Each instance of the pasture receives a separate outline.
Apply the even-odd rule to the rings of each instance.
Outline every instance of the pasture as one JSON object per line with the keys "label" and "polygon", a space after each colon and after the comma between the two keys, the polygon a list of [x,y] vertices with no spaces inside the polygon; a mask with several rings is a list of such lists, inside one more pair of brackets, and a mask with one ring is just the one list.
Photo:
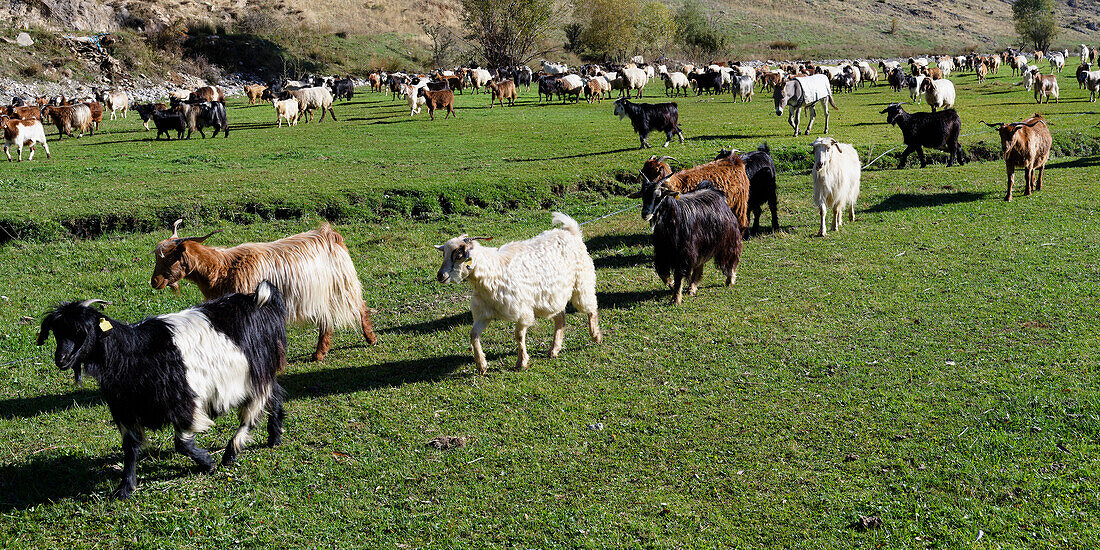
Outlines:
{"label": "pasture", "polygon": [[[1038,106],[1005,70],[981,86],[970,73],[955,75],[966,150],[986,159],[947,169],[939,152],[930,167],[897,169],[891,154],[864,171],[856,221],[817,239],[808,146],[825,127],[820,117],[810,136],[795,137],[765,92],[743,105],[728,95],[677,98],[686,144],[640,151],[629,123],[611,116],[612,103],[535,106],[535,90],[522,94],[515,108],[488,108],[488,95],[459,94],[456,120],[409,117],[406,103],[358,89],[354,102],[335,104],[338,120],[276,129],[272,108],[229,100],[230,138],[154,141],[133,114],[89,137],[61,140],[47,127],[54,159],[0,166],[0,417],[0,547],[192,548],[201,546],[378,548],[741,548],[1088,548],[1100,545],[1100,391],[1098,387],[1100,268],[1100,134],[1095,107],[1066,70],[1060,103]],[[181,216],[183,236],[223,229],[208,245],[273,240],[331,220],[348,242],[380,340],[369,348],[351,331],[338,332],[325,363],[309,363],[315,330],[291,329],[285,443],[273,450],[253,442],[233,467],[198,476],[189,460],[173,452],[170,431],[151,434],[136,493],[127,501],[106,500],[121,474],[118,434],[92,380],[79,387],[52,363],[52,345],[34,347],[41,314],[61,300],[103,298],[111,316],[131,321],[188,307],[202,296],[188,281],[178,295],[149,288],[153,248]],[[697,295],[675,308],[652,269],[648,230],[635,209],[596,219],[632,205],[633,175],[650,154],[669,154],[688,166],[710,160],[721,146],[750,150],[766,139],[777,161],[781,231],[746,240],[736,285],[726,289],[710,267]],[[478,377],[469,352],[469,286],[436,284],[440,255],[432,246],[462,232],[495,237],[494,246],[548,229],[552,209],[580,220],[595,262],[603,344],[589,343],[580,315],[570,315],[561,357],[547,360],[553,323],[544,319],[529,333],[530,369],[516,373],[511,325],[494,321],[483,337],[490,374]],[[1004,203],[1005,175],[995,134],[978,121],[1019,121],[1038,110],[1048,117],[1059,156],[1051,159],[1042,192],[1024,197],[1019,174],[1014,202]],[[882,85],[838,96],[829,135],[856,146],[864,163],[902,142],[878,111],[909,96]],[[237,424],[224,417],[198,443],[219,450]],[[424,445],[437,436],[465,436],[465,446],[442,452]],[[666,100],[657,81],[643,101]],[[881,517],[881,526],[861,530],[860,518]]]}

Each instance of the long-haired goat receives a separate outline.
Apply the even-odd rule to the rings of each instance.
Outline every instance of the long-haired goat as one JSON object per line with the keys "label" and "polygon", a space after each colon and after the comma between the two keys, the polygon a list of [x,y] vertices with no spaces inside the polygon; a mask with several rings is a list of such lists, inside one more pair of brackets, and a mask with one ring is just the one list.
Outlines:
{"label": "long-haired goat", "polygon": [[63,135],[73,136],[74,132],[79,131],[79,138],[92,126],[91,109],[85,104],[66,106],[47,106],[42,108],[43,117],[49,117],[56,127],[59,133],[58,140],[62,139]]}
{"label": "long-haired goat", "polygon": [[518,347],[517,369],[522,370],[528,366],[529,358],[526,347],[526,331],[539,318],[554,318],[555,329],[550,358],[556,357],[561,350],[567,304],[571,302],[577,310],[588,315],[588,329],[593,341],[600,344],[602,337],[599,327],[594,265],[583,240],[579,224],[567,215],[556,211],[552,216],[553,225],[561,224],[562,228],[548,230],[531,239],[506,244],[498,249],[481,246],[478,241],[492,238],[462,235],[437,246],[444,256],[436,278],[442,283],[457,283],[469,279],[473,292],[471,307],[473,325],[470,338],[472,350],[479,372],[484,375],[488,367],[479,338],[491,320],[498,319],[515,322],[515,337]]}
{"label": "long-haired goat", "polygon": [[[737,220],[742,231],[748,231],[748,203],[750,192],[750,185],[743,160],[737,153],[726,156],[722,156],[711,162],[674,173],[658,181],[673,191],[684,193],[696,189],[702,181],[710,181],[713,187],[725,194],[727,203]],[[642,198],[642,189],[628,196],[631,198]]]}
{"label": "long-haired goat", "polygon": [[0,126],[2,126],[5,141],[4,151],[9,161],[14,160],[10,154],[10,146],[16,145],[18,153],[18,160],[22,162],[22,151],[24,146],[30,146],[30,154],[28,160],[32,160],[35,153],[35,144],[41,143],[46,153],[47,158],[50,158],[50,151],[47,143],[43,126],[38,119],[23,120],[19,119],[10,119],[0,116]]}
{"label": "long-haired goat", "polygon": [[763,205],[767,202],[771,215],[773,232],[779,231],[776,170],[768,144],[765,142],[758,146],[757,151],[744,152],[725,150],[720,151],[716,159],[739,154],[745,165],[746,175],[749,181],[748,211],[754,215],[753,227],[749,235],[754,236],[759,233],[759,224]]}
{"label": "long-haired goat", "polygon": [[688,294],[694,297],[707,261],[714,257],[716,267],[726,276],[725,285],[733,284],[742,249],[742,237],[735,217],[725,203],[725,196],[716,189],[708,188],[682,193],[672,190],[660,183],[651,181],[643,176],[642,186],[643,216],[649,215],[653,227],[654,265],[656,273],[673,292],[673,303],[682,304],[683,282],[688,279]]}
{"label": "long-haired goat", "polygon": [[842,222],[842,214],[846,206],[849,210],[849,221],[855,221],[855,205],[859,194],[861,174],[859,155],[851,144],[838,143],[834,138],[822,137],[814,141],[813,146],[815,161],[813,173],[814,193],[814,202],[817,207],[820,219],[820,227],[819,236],[826,236],[826,217],[828,210],[832,209],[834,214],[831,229],[837,231]]}
{"label": "long-haired goat", "polygon": [[361,284],[342,236],[326,222],[318,228],[269,243],[248,243],[229,248],[214,248],[201,244],[217,231],[202,237],[179,238],[177,233],[181,220],[176,220],[171,237],[158,244],[155,250],[155,265],[151,283],[153,289],[177,288],[181,278],[195,282],[207,300],[233,292],[239,292],[254,287],[260,280],[269,280],[283,293],[287,306],[288,322],[316,324],[320,331],[313,360],[322,361],[331,346],[333,329],[348,326],[361,327],[361,333],[369,345],[376,342],[370,319],[371,311],[363,301]]}
{"label": "long-haired goat", "polygon": [[268,446],[279,445],[283,431],[283,391],[275,377],[286,365],[285,311],[279,291],[266,281],[256,286],[252,294],[234,294],[176,313],[149,318],[132,325],[110,318],[92,306],[97,300],[63,303],[44,317],[36,344],[43,345],[52,331],[56,341],[54,363],[62,370],[73,369],[75,380],[80,381],[83,369],[96,380],[122,438],[124,464],[121,483],[113,496],[126,499],[136,488],[136,466],[146,428],[156,430],[170,424],[175,430],[175,450],[195,461],[204,472],[216,467],[208,451],[195,445],[194,436],[212,426],[215,418],[233,408],[239,409],[240,425],[227,444],[221,464],[231,465],[249,438],[249,432],[268,411]]}
{"label": "long-haired goat", "polygon": [[1034,186],[1035,191],[1041,190],[1042,180],[1052,143],[1052,137],[1045,121],[1039,113],[1035,113],[1032,117],[1022,122],[986,124],[998,131],[1002,145],[1002,154],[1006,162],[1007,182],[1006,201],[1012,201],[1015,168],[1024,168],[1026,181],[1025,194],[1030,195]]}
{"label": "long-haired goat", "polygon": [[903,168],[909,155],[916,151],[922,168],[928,165],[922,147],[929,147],[943,150],[948,153],[948,167],[957,162],[961,164],[965,162],[961,146],[958,142],[962,123],[956,110],[950,109],[932,113],[917,112],[911,114],[906,112],[900,103],[892,103],[879,113],[887,115],[887,123],[897,125],[903,133],[903,142],[907,146],[899,160],[898,169]]}

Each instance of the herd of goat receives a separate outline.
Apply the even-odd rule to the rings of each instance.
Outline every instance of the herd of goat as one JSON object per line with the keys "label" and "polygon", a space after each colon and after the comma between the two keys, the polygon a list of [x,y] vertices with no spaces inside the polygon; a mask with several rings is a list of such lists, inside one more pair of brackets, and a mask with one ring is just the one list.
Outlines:
{"label": "herd of goat", "polygon": [[[230,465],[266,412],[269,445],[279,444],[283,430],[283,391],[275,378],[287,364],[286,323],[306,323],[319,327],[313,360],[324,360],[335,328],[354,327],[370,345],[376,341],[358,275],[342,236],[328,225],[280,240],[218,248],[204,243],[217,232],[199,237],[180,237],[178,220],[170,236],[156,245],[151,287],[161,290],[191,280],[208,301],[195,307],[130,324],[111,318],[96,307],[97,300],[61,304],[44,316],[37,341],[42,346],[53,333],[56,366],[95,377],[122,436],[124,455],[123,479],[114,496],[125,498],[136,488],[136,462],[147,430],[173,426],[176,449],[207,471],[215,467],[210,453],[194,444],[195,435],[209,428],[215,417],[237,407],[241,423],[227,445],[221,463]],[[540,96],[598,100],[618,88],[615,114],[630,119],[644,148],[652,130],[683,140],[675,103],[634,103],[649,77],[659,74],[669,94],[731,91],[750,101],[754,84],[772,91],[777,116],[790,109],[790,123],[799,134],[799,113],[810,109],[809,134],[816,104],[824,106],[826,117],[834,95],[879,77],[870,63],[831,67],[807,63],[759,68],[724,64],[705,67],[645,65],[638,61],[610,73],[589,65],[576,72],[546,61],[539,75],[525,67],[440,71],[432,76],[374,72],[367,79],[373,90],[405,96],[414,115],[422,105],[454,115],[454,92],[471,88],[489,91],[492,103],[514,102],[517,87],[536,85]],[[706,264],[713,260],[728,285],[734,284],[745,238],[758,233],[765,204],[770,211],[772,231],[779,230],[775,165],[766,142],[753,151],[722,150],[710,163],[674,170],[667,157],[652,156],[641,168],[639,190],[630,196],[642,200],[642,217],[651,224],[655,271],[679,305],[685,292],[695,296]],[[514,322],[518,369],[529,366],[525,333],[541,317],[555,320],[551,358],[561,351],[568,303],[587,317],[591,340],[601,342],[593,263],[576,220],[555,211],[552,228],[532,238],[494,248],[484,244],[492,237],[459,235],[438,246],[443,258],[436,279],[441,283],[469,282],[472,288],[470,345],[479,373],[488,371],[480,336],[492,319]],[[155,125],[159,134],[212,128],[228,136],[224,91],[213,86],[172,96],[169,104],[130,105],[124,93],[99,91],[94,102],[44,98],[38,105],[12,105],[3,122],[7,144],[46,144],[40,120],[50,119],[62,135],[94,130],[106,109],[112,118],[131,109]],[[1016,51],[999,55],[911,59],[907,69],[885,61],[879,64],[889,83],[923,92],[933,111],[909,113],[897,102],[882,109],[888,123],[899,126],[906,146],[898,168],[915,151],[924,167],[926,146],[947,151],[949,164],[966,161],[958,141],[961,127],[948,74],[966,67],[983,79],[1004,61],[1029,82],[1049,90]],[[839,228],[845,215],[854,221],[862,167],[854,146],[822,136],[813,142],[813,184],[821,237]],[[1045,121],[1037,114],[1021,122],[989,124],[999,132],[1008,176],[1007,200],[1011,200],[1015,169],[1026,171],[1026,194],[1040,188],[1052,140]],[[318,109],[336,119],[332,104],[335,98],[351,99],[355,89],[349,78],[324,82],[288,82],[275,86],[245,86],[249,102],[272,101],[280,127]],[[1100,88],[1100,71],[1086,71],[1082,86]],[[1095,60],[1097,51],[1082,47],[1083,66]],[[1063,65],[1068,53],[1054,52],[1050,63]]]}

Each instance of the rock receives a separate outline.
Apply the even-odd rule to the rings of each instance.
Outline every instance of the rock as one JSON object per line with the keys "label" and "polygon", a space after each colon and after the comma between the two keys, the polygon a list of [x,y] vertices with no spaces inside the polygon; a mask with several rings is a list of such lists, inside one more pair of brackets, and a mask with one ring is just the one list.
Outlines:
{"label": "rock", "polygon": [[16,39],[16,43],[21,46],[26,47],[30,46],[34,44],[33,40],[28,33],[22,32],[17,35]]}

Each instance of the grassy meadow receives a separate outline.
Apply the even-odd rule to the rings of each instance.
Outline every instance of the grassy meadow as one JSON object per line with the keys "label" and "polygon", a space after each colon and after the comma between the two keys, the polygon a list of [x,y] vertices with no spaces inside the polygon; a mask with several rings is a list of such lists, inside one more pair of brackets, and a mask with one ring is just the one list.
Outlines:
{"label": "grassy meadow", "polygon": [[[1048,116],[1056,144],[1042,192],[1006,203],[1004,163],[994,159],[948,168],[939,152],[934,165],[896,170],[895,150],[864,171],[857,220],[819,239],[809,173],[809,136],[795,137],[766,94],[742,104],[727,95],[678,98],[686,143],[641,152],[629,123],[611,116],[612,104],[536,105],[534,89],[511,108],[488,108],[488,95],[460,94],[457,119],[410,117],[405,103],[365,91],[335,107],[338,120],[275,129],[272,108],[230,100],[230,138],[154,141],[135,116],[105,123],[95,136],[57,141],[49,128],[53,158],[0,166],[0,457],[0,548],[191,548],[213,546],[291,548],[1093,548],[1100,544],[1100,337],[1100,214],[1098,110],[1066,71],[1060,103],[1038,106],[1005,70],[982,86],[969,74],[956,74],[965,148],[979,158],[996,157],[995,134],[978,121],[1015,121],[1039,111]],[[309,362],[316,336],[309,328],[291,328],[284,445],[266,449],[262,430],[234,467],[201,476],[172,446],[170,430],[151,434],[136,493],[126,502],[106,499],[121,477],[119,436],[92,380],[77,386],[52,364],[53,340],[40,349],[33,344],[42,315],[60,300],[106,298],[108,314],[127,321],[186,308],[202,298],[187,281],[178,295],[149,288],[153,248],[180,216],[184,236],[224,229],[207,244],[224,245],[283,237],[331,220],[348,241],[380,341],[369,348],[351,331],[339,332],[324,364]],[[675,308],[652,269],[648,229],[635,210],[596,219],[630,206],[635,172],[652,153],[673,155],[686,166],[710,160],[720,147],[750,149],[767,140],[779,166],[780,231],[746,240],[736,285],[727,289],[711,268],[697,295]],[[591,344],[579,316],[571,314],[561,357],[547,359],[553,322],[543,321],[530,332],[531,367],[516,373],[511,326],[495,321],[483,336],[491,371],[478,377],[469,352],[469,286],[435,283],[441,257],[431,246],[462,232],[495,236],[494,244],[530,237],[548,227],[552,209],[581,221],[596,267],[604,344]],[[900,134],[878,111],[909,96],[881,86],[838,96],[828,135],[856,145],[865,162],[901,144]],[[198,440],[219,451],[237,424],[231,413]],[[441,452],[425,445],[436,436],[465,436],[465,446]],[[665,100],[659,81],[647,88],[645,101]],[[861,516],[882,521],[864,531]]]}

